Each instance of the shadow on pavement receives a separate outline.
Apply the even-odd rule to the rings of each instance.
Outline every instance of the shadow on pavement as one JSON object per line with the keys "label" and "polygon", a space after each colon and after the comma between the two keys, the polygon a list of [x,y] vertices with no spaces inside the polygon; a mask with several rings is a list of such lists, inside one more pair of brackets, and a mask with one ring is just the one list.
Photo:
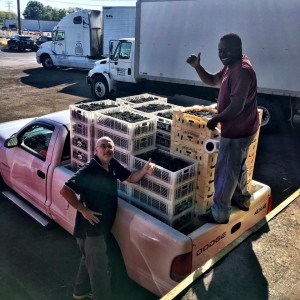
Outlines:
{"label": "shadow on pavement", "polygon": [[86,77],[88,73],[88,70],[81,70],[68,68],[64,69],[61,68],[57,69],[34,68],[24,70],[24,73],[28,75],[21,78],[21,82],[26,85],[32,86],[41,89],[46,89],[61,86],[60,92],[63,93],[83,97],[90,98],[91,94],[89,85],[86,82]]}
{"label": "shadow on pavement", "polygon": [[231,252],[195,281],[192,287],[188,287],[173,300],[196,300],[200,299],[213,300],[235,299],[244,300],[254,299],[267,300],[269,292],[268,289],[268,283],[262,271],[262,268],[251,244],[262,236],[265,233],[269,232],[269,226],[266,224],[257,232],[246,240],[235,249],[240,248],[241,251],[235,251]]}

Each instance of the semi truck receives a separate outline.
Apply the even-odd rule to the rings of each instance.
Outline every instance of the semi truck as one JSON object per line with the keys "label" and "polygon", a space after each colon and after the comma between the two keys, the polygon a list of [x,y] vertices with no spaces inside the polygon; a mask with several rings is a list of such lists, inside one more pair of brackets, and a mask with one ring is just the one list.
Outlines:
{"label": "semi truck", "polygon": [[109,40],[130,36],[134,36],[135,32],[135,7],[123,7],[103,7],[103,11],[93,10],[81,10],[70,14],[64,17],[53,29],[53,40],[42,45],[36,53],[36,59],[38,63],[42,64],[44,68],[65,67],[91,69],[96,61],[100,59],[108,56]]}
{"label": "semi truck", "polygon": [[163,93],[167,95],[184,95],[213,101],[217,99],[218,88],[210,88],[200,81],[196,73],[186,62],[187,57],[192,53],[196,54],[201,51],[201,64],[210,72],[214,73],[223,67],[218,57],[218,42],[223,35],[230,32],[235,32],[241,36],[243,43],[243,52],[249,57],[256,72],[258,83],[258,104],[263,111],[262,131],[272,131],[284,119],[288,119],[298,113],[300,108],[300,64],[297,56],[300,50],[300,42],[297,37],[300,26],[300,2],[296,0],[280,1],[240,0],[219,1],[197,0],[138,0],[136,4],[136,27],[135,38],[111,41],[111,53],[108,58],[96,62],[94,67],[87,76],[87,83],[90,85],[93,99],[104,99],[119,88],[125,86],[137,87],[139,92],[152,92]]}
{"label": "semi truck", "polygon": [[[118,211],[112,231],[119,245],[126,268],[128,276],[146,289],[159,296],[164,295],[177,285],[184,278],[214,256],[250,228],[264,218],[271,208],[271,188],[262,183],[252,180],[250,188],[251,196],[251,203],[249,211],[245,212],[233,207],[228,224],[214,224],[194,222],[192,226],[181,230],[174,228],[128,202],[119,198]],[[52,219],[69,233],[73,232],[76,212],[59,193],[64,184],[74,173],[71,167],[70,110],[65,110],[36,118],[23,119],[0,124],[0,174],[5,185],[0,194],[10,200],[44,226]]]}

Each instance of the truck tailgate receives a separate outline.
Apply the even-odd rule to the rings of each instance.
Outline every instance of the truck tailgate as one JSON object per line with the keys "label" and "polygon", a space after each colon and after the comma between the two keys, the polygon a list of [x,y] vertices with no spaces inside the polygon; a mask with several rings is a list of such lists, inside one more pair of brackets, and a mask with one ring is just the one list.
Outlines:
{"label": "truck tailgate", "polygon": [[229,222],[228,224],[205,224],[194,231],[189,235],[193,242],[193,252],[192,271],[201,266],[234,240],[265,217],[268,211],[268,208],[271,191],[269,187],[260,183],[254,181],[253,186],[254,192],[251,199],[251,203],[249,211],[245,212],[233,207]]}

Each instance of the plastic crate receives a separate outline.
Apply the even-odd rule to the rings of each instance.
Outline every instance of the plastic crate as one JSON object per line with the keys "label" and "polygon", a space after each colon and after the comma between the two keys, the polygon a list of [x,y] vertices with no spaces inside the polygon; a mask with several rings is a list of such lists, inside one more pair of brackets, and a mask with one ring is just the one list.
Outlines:
{"label": "plastic crate", "polygon": [[132,106],[136,104],[143,103],[151,103],[155,101],[162,101],[166,103],[167,102],[167,98],[151,94],[145,93],[143,94],[136,95],[134,96],[130,96],[126,97],[116,98],[116,102],[119,104],[128,105],[128,106]]}
{"label": "plastic crate", "polygon": [[[175,131],[186,131],[193,132],[199,135],[199,137],[206,138],[206,137],[211,138],[218,134],[217,130],[213,131],[209,130],[206,125],[208,120],[215,114],[217,113],[216,109],[215,109],[210,106],[196,106],[198,107],[193,107],[178,109],[174,109],[173,114],[172,133]],[[200,112],[206,112],[211,115],[204,116],[202,117],[190,114],[191,111]]]}
{"label": "plastic crate", "polygon": [[175,141],[181,143],[187,143],[185,142],[191,143],[195,145],[201,145],[203,146],[206,140],[210,138],[217,138],[221,135],[216,130],[214,131],[210,131],[207,127],[202,130],[192,130],[188,127],[182,127],[179,129],[176,125],[174,129],[174,126],[171,134],[172,138],[172,139],[175,143]]}
{"label": "plastic crate", "polygon": [[146,193],[154,195],[163,201],[166,201],[175,202],[187,196],[192,194],[195,195],[196,187],[196,180],[194,179],[190,181],[183,184],[174,186],[170,185],[167,185],[162,182],[158,182],[153,180],[148,176],[144,176],[139,182],[134,185],[137,186],[141,188]]}
{"label": "plastic crate", "polygon": [[195,205],[194,207],[194,211],[196,215],[201,215],[209,212],[213,204],[213,195],[210,195],[206,197],[201,197],[196,195]]}
{"label": "plastic crate", "polygon": [[85,163],[89,161],[93,156],[93,154],[86,151],[84,151],[75,147],[71,146],[71,161],[74,160],[80,163]]}
{"label": "plastic crate", "polygon": [[[152,113],[157,116],[157,130],[166,131],[164,132],[171,133],[172,128],[173,116],[173,109],[168,110],[159,112]],[[169,115],[171,118],[164,117],[163,115]]]}
{"label": "plastic crate", "polygon": [[71,136],[78,135],[79,135],[88,139],[92,139],[93,137],[94,128],[92,123],[90,124],[80,123],[82,122],[76,121],[78,122],[71,121]]}
{"label": "plastic crate", "polygon": [[157,115],[157,113],[162,112],[173,110],[173,108],[178,108],[179,106],[168,103],[164,101],[159,100],[148,103],[142,103],[133,105],[132,108],[134,109],[145,113]]}
{"label": "plastic crate", "polygon": [[[206,126],[207,121],[213,117],[217,112],[218,111],[214,108],[210,106],[194,106],[192,107],[188,107],[175,109],[173,113],[173,121],[178,122],[182,124],[187,124],[190,126],[199,128],[199,126],[205,124]],[[191,112],[199,112],[199,113],[203,112],[204,116],[199,116],[191,114]],[[208,112],[206,116],[204,112]]]}
{"label": "plastic crate", "polygon": [[[109,112],[95,112],[95,127],[98,128],[107,129],[115,132],[119,135],[130,138],[130,139],[151,134],[152,133],[156,133],[156,117],[152,115],[139,112],[128,107],[121,107],[109,110]],[[118,114],[116,113],[125,114],[131,114],[137,117],[145,118],[144,120],[131,123],[124,120],[119,119],[107,114]]]}
{"label": "plastic crate", "polygon": [[128,152],[121,149],[117,147],[115,147],[114,154],[114,158],[120,162],[123,166],[130,170],[131,170],[133,156]]}
{"label": "plastic crate", "polygon": [[157,130],[156,137],[156,147],[157,147],[168,152],[170,151],[171,139],[171,134],[167,133],[166,133],[163,131]]}
{"label": "plastic crate", "polygon": [[171,144],[170,153],[181,156],[181,157],[185,157],[198,161],[200,165],[205,165],[210,164],[215,165],[216,163],[217,158],[218,154],[217,152],[210,154],[209,154],[204,151],[204,147],[185,142],[186,143],[173,143],[172,138],[171,140]]}
{"label": "plastic crate", "polygon": [[95,138],[96,140],[103,136],[107,136],[111,138],[115,144],[115,148],[124,151],[129,153],[127,154],[136,155],[145,152],[146,152],[155,148],[155,142],[156,134],[154,133],[135,138],[124,137],[117,132],[108,129],[106,130],[102,128],[97,126],[95,129]]}
{"label": "plastic crate", "polygon": [[84,166],[84,163],[77,161],[74,159],[72,159],[71,162],[71,170],[75,172]]}
{"label": "plastic crate", "polygon": [[[164,156],[168,161],[169,164],[178,164],[178,167],[183,164],[186,165],[177,171],[171,171],[157,164],[156,163],[153,175],[146,174],[142,180],[156,181],[159,184],[166,186],[174,190],[177,186],[181,184],[191,180],[195,180],[197,175],[197,163],[196,161],[174,155],[160,149],[156,149],[143,154],[144,158],[145,157],[153,158],[158,157],[160,158]],[[138,170],[142,168],[146,164],[148,160],[134,156],[132,162],[132,170]],[[156,162],[153,160],[154,164]]]}
{"label": "plastic crate", "polygon": [[183,216],[190,213],[194,210],[194,194],[190,194],[176,202],[172,202],[166,201],[157,196],[146,191],[139,187],[133,185],[132,190],[131,200],[131,204],[138,207],[153,216],[167,224],[173,227],[176,223],[178,227],[185,225],[191,221],[191,217],[183,224],[178,225],[179,224],[178,220]]}
{"label": "plastic crate", "polygon": [[118,197],[128,202],[130,202],[131,194],[131,184],[124,181],[125,182],[122,182],[118,180],[117,183],[117,189]]}
{"label": "plastic crate", "polygon": [[185,199],[177,203],[179,208],[181,205],[181,213],[174,216],[175,207],[165,203],[137,189],[134,189],[132,198],[130,203],[133,205],[146,212],[157,219],[170,226],[177,229],[181,229],[191,224],[192,220],[192,213],[194,209],[194,200],[192,203],[192,208],[185,208],[189,205],[190,201],[189,199]]}
{"label": "plastic crate", "polygon": [[94,143],[93,139],[89,139],[84,137],[79,136],[75,134],[76,135],[71,136],[71,145],[76,148],[81,149],[88,152],[93,152],[94,150]]}
{"label": "plastic crate", "polygon": [[121,105],[122,104],[115,102],[117,101],[109,100],[104,100],[102,101],[89,102],[85,103],[73,104],[69,106],[70,110],[70,112],[71,120],[78,121],[85,123],[89,123],[94,121],[94,115],[95,111],[101,111],[109,109],[114,107],[115,108]]}

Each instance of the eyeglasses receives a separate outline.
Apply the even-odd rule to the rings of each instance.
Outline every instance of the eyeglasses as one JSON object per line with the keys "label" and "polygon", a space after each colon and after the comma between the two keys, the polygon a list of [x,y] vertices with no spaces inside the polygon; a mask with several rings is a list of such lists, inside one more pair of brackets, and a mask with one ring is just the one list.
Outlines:
{"label": "eyeglasses", "polygon": [[115,147],[113,145],[109,144],[103,144],[96,146],[99,147],[104,150],[107,149],[112,149]]}

